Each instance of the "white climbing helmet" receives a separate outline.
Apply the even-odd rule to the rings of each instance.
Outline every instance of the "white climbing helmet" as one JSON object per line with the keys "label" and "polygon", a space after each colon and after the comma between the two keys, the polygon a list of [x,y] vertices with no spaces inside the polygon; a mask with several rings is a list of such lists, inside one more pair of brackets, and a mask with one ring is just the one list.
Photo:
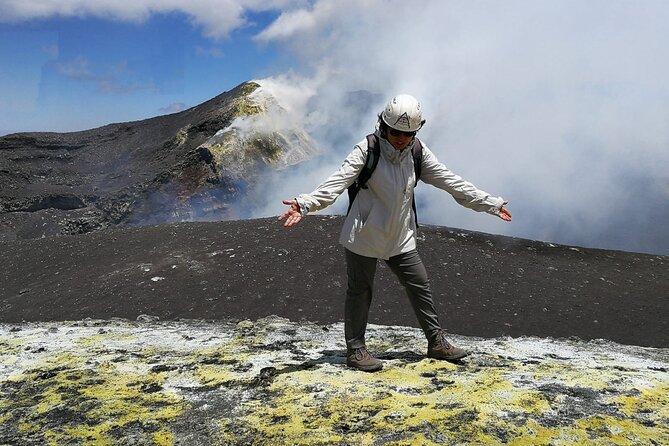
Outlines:
{"label": "white climbing helmet", "polygon": [[397,130],[407,132],[414,132],[420,129],[425,122],[422,117],[422,113],[420,104],[416,98],[410,95],[402,94],[392,98],[381,113],[382,120],[390,127]]}

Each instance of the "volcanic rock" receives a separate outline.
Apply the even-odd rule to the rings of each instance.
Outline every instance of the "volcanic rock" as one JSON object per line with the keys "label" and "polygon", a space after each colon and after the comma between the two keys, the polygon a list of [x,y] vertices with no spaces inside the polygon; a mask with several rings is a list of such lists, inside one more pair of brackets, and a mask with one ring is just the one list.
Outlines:
{"label": "volcanic rock", "polygon": [[[342,320],[346,281],[344,255],[337,239],[344,217],[309,215],[297,226],[288,230],[274,218],[212,222],[197,222],[115,229],[84,234],[0,243],[0,322],[45,321],[122,318],[134,320],[141,315],[157,316],[162,320],[181,318],[222,319],[232,317],[256,319],[272,315],[331,324]],[[667,257],[565,246],[441,227],[423,225],[417,245],[428,272],[436,306],[443,326],[458,334],[489,337],[520,336],[602,338],[633,345],[669,347],[668,291],[669,279]],[[369,320],[378,324],[416,326],[416,318],[401,286],[383,262],[379,262],[375,292]]]}
{"label": "volcanic rock", "polygon": [[21,239],[63,234],[85,233],[116,226],[196,220],[216,220],[247,217],[238,202],[256,186],[258,176],[268,169],[281,169],[313,157],[320,150],[307,133],[285,117],[285,109],[258,83],[247,82],[202,104],[182,112],[135,122],[112,124],[95,129],[70,133],[20,133],[0,137],[0,239]]}

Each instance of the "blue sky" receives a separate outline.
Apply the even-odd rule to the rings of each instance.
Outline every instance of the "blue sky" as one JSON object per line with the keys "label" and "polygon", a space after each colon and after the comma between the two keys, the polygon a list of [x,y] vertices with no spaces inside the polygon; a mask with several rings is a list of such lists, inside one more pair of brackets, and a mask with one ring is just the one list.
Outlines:
{"label": "blue sky", "polygon": [[[136,0],[132,2],[101,0],[0,0],[0,135],[20,131],[71,131],[155,116],[199,104],[247,80],[259,79],[281,96],[281,102],[326,150],[320,165],[296,176],[267,178],[267,200],[258,216],[275,215],[282,211],[281,199],[312,190],[374,126],[376,112],[391,95],[408,92],[421,100],[427,123],[419,135],[444,164],[479,187],[509,200],[515,221],[510,225],[464,209],[435,188],[421,188],[417,196],[422,222],[561,243],[669,254],[669,152],[669,3],[665,0],[425,0],[417,3],[395,0]],[[365,108],[351,102],[351,92],[368,91],[376,102]]]}
{"label": "blue sky", "polygon": [[204,37],[202,28],[193,24],[183,12],[175,11],[153,15],[140,22],[90,16],[82,17],[52,17],[0,24],[0,56],[4,62],[0,72],[0,134],[22,131],[67,131],[83,129],[114,122],[140,119],[196,105],[247,80],[267,76],[286,68],[274,45],[255,41],[253,37],[278,15],[278,11],[246,14],[247,25],[230,31],[228,36],[218,38]]}

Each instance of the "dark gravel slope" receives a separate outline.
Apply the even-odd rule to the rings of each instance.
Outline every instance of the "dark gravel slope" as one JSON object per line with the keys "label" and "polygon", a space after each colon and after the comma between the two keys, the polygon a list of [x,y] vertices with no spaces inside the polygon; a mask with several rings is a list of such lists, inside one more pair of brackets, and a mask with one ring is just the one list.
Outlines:
{"label": "dark gravel slope", "polygon": [[[125,318],[134,319],[143,314],[169,319],[257,318],[274,314],[295,320],[306,319],[323,323],[342,321],[345,280],[342,248],[337,243],[342,217],[310,216],[297,227],[285,230],[275,218],[209,223],[190,223],[109,230],[87,234],[0,243],[0,322]],[[436,304],[445,327],[457,334],[486,337],[531,335],[557,337],[604,338],[622,343],[645,346],[669,347],[669,257],[569,247],[440,227],[422,227],[419,248],[431,278]],[[407,298],[388,269],[381,262],[370,323],[417,326]]]}

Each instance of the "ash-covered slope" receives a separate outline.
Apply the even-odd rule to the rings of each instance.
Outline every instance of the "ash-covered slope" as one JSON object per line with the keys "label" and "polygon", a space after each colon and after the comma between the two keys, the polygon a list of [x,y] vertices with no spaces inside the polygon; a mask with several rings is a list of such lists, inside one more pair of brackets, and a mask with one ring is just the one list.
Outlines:
{"label": "ash-covered slope", "polygon": [[113,124],[95,129],[70,133],[22,133],[0,137],[0,239],[30,238],[62,234],[84,233],[113,226],[137,223],[157,223],[187,220],[216,220],[244,217],[237,202],[254,187],[257,176],[266,169],[279,169],[313,157],[318,151],[317,146],[302,129],[283,120],[280,126],[266,125],[265,118],[272,124],[286,113],[273,97],[257,83],[247,82],[202,104],[182,112],[135,122]]}
{"label": "ash-covered slope", "polygon": [[[331,324],[342,320],[346,280],[343,254],[337,240],[343,217],[309,216],[298,226],[288,230],[273,218],[239,221],[187,223],[108,230],[88,234],[0,243],[0,322],[45,321],[122,318],[134,320],[143,313],[164,319],[193,319],[258,318],[272,315]],[[456,334],[485,337],[533,335],[545,337],[603,338],[631,345],[669,347],[669,273],[667,257],[561,246],[526,240],[425,225],[421,230],[418,247],[431,278],[435,301],[444,326]],[[388,325],[416,326],[416,321],[404,292],[388,269],[380,262],[376,292],[369,322]]]}

